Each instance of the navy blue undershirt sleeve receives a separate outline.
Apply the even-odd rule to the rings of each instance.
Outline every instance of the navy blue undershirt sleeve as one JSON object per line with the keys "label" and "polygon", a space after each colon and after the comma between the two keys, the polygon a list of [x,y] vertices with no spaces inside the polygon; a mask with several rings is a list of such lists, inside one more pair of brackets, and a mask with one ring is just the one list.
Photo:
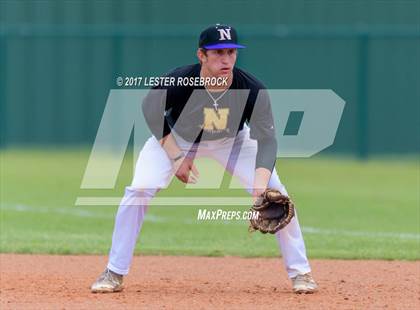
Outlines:
{"label": "navy blue undershirt sleeve", "polygon": [[269,171],[273,171],[275,164],[276,160],[277,148],[277,142],[276,138],[272,137],[268,137],[266,138],[257,140],[257,144],[258,150],[257,148],[256,162],[255,169],[260,168],[265,168],[269,170]]}
{"label": "navy blue undershirt sleeve", "polygon": [[171,108],[167,106],[167,93],[166,89],[158,88],[157,87],[150,90],[148,94],[144,99],[142,105],[142,110],[147,124],[152,133],[156,138],[158,140],[160,140],[171,132],[171,129],[166,119],[165,115],[165,111]]}
{"label": "navy blue undershirt sleeve", "polygon": [[256,98],[253,110],[249,120],[250,130],[250,138],[257,140],[258,148],[256,158],[256,169],[262,167],[272,171],[275,165],[277,150],[277,142],[275,134],[275,129],[270,100],[269,95],[266,89],[259,89],[258,92],[254,92]]}

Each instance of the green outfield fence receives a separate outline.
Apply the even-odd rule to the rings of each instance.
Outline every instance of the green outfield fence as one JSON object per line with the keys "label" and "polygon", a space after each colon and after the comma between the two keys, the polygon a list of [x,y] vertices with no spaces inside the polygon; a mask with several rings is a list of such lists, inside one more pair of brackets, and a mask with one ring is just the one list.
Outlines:
{"label": "green outfield fence", "polygon": [[335,153],[353,153],[364,159],[372,154],[398,154],[419,153],[420,140],[420,1],[149,1],[0,1],[0,106],[1,148],[23,145],[77,145],[90,144],[94,140],[108,94],[118,76],[140,76],[159,75],[175,67],[194,62],[198,32],[209,24],[219,22],[232,24],[238,29],[241,40],[249,48],[239,53],[238,65],[261,79],[268,88],[293,89],[332,89],[347,102],[335,142],[327,151]]}

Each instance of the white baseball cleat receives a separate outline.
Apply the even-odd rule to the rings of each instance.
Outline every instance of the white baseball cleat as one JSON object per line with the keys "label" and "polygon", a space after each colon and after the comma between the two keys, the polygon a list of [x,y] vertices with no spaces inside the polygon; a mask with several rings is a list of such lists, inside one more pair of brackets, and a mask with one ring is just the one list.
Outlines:
{"label": "white baseball cleat", "polygon": [[307,294],[316,292],[318,288],[318,286],[314,279],[312,277],[311,273],[307,273],[305,274],[298,274],[295,278],[291,278],[293,286],[293,292],[299,294],[303,293]]}
{"label": "white baseball cleat", "polygon": [[91,288],[91,292],[94,293],[106,293],[119,292],[123,290],[123,276],[115,273],[107,268],[98,278],[92,285]]}

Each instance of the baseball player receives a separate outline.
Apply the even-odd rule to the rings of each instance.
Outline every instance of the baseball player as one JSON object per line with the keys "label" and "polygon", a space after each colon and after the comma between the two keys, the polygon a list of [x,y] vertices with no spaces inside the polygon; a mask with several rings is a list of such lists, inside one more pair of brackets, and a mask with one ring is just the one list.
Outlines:
{"label": "baseball player", "polygon": [[[268,187],[280,191],[283,195],[287,195],[287,191],[281,182],[275,168],[277,145],[270,100],[263,84],[250,74],[236,67],[237,50],[245,47],[238,43],[236,30],[230,26],[217,24],[206,29],[201,33],[197,53],[199,63],[178,68],[165,75],[175,81],[168,86],[159,85],[150,90],[142,105],[144,116],[153,136],[147,140],[139,155],[131,186],[127,187],[116,216],[111,248],[107,268],[91,286],[91,292],[117,292],[123,289],[123,276],[128,274],[137,238],[141,229],[150,200],[154,197],[158,190],[167,186],[174,175],[184,183],[196,183],[200,175],[193,161],[199,157],[210,157],[218,162],[233,175],[237,177],[247,190],[255,199]],[[293,291],[297,293],[311,293],[316,291],[317,285],[312,277],[303,239],[296,215],[286,227],[279,231],[275,235],[282,253],[288,276],[292,281]],[[217,79],[220,83],[214,84],[197,85],[193,83],[198,78],[209,81]]]}

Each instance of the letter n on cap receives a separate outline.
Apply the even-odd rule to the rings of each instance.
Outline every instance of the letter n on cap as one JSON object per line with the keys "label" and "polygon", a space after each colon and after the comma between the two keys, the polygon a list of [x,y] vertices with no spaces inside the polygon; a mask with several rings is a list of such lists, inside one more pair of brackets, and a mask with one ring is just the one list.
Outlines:
{"label": "letter n on cap", "polygon": [[231,40],[231,36],[230,31],[232,29],[217,29],[219,32],[220,36],[219,40],[227,40],[225,39]]}

